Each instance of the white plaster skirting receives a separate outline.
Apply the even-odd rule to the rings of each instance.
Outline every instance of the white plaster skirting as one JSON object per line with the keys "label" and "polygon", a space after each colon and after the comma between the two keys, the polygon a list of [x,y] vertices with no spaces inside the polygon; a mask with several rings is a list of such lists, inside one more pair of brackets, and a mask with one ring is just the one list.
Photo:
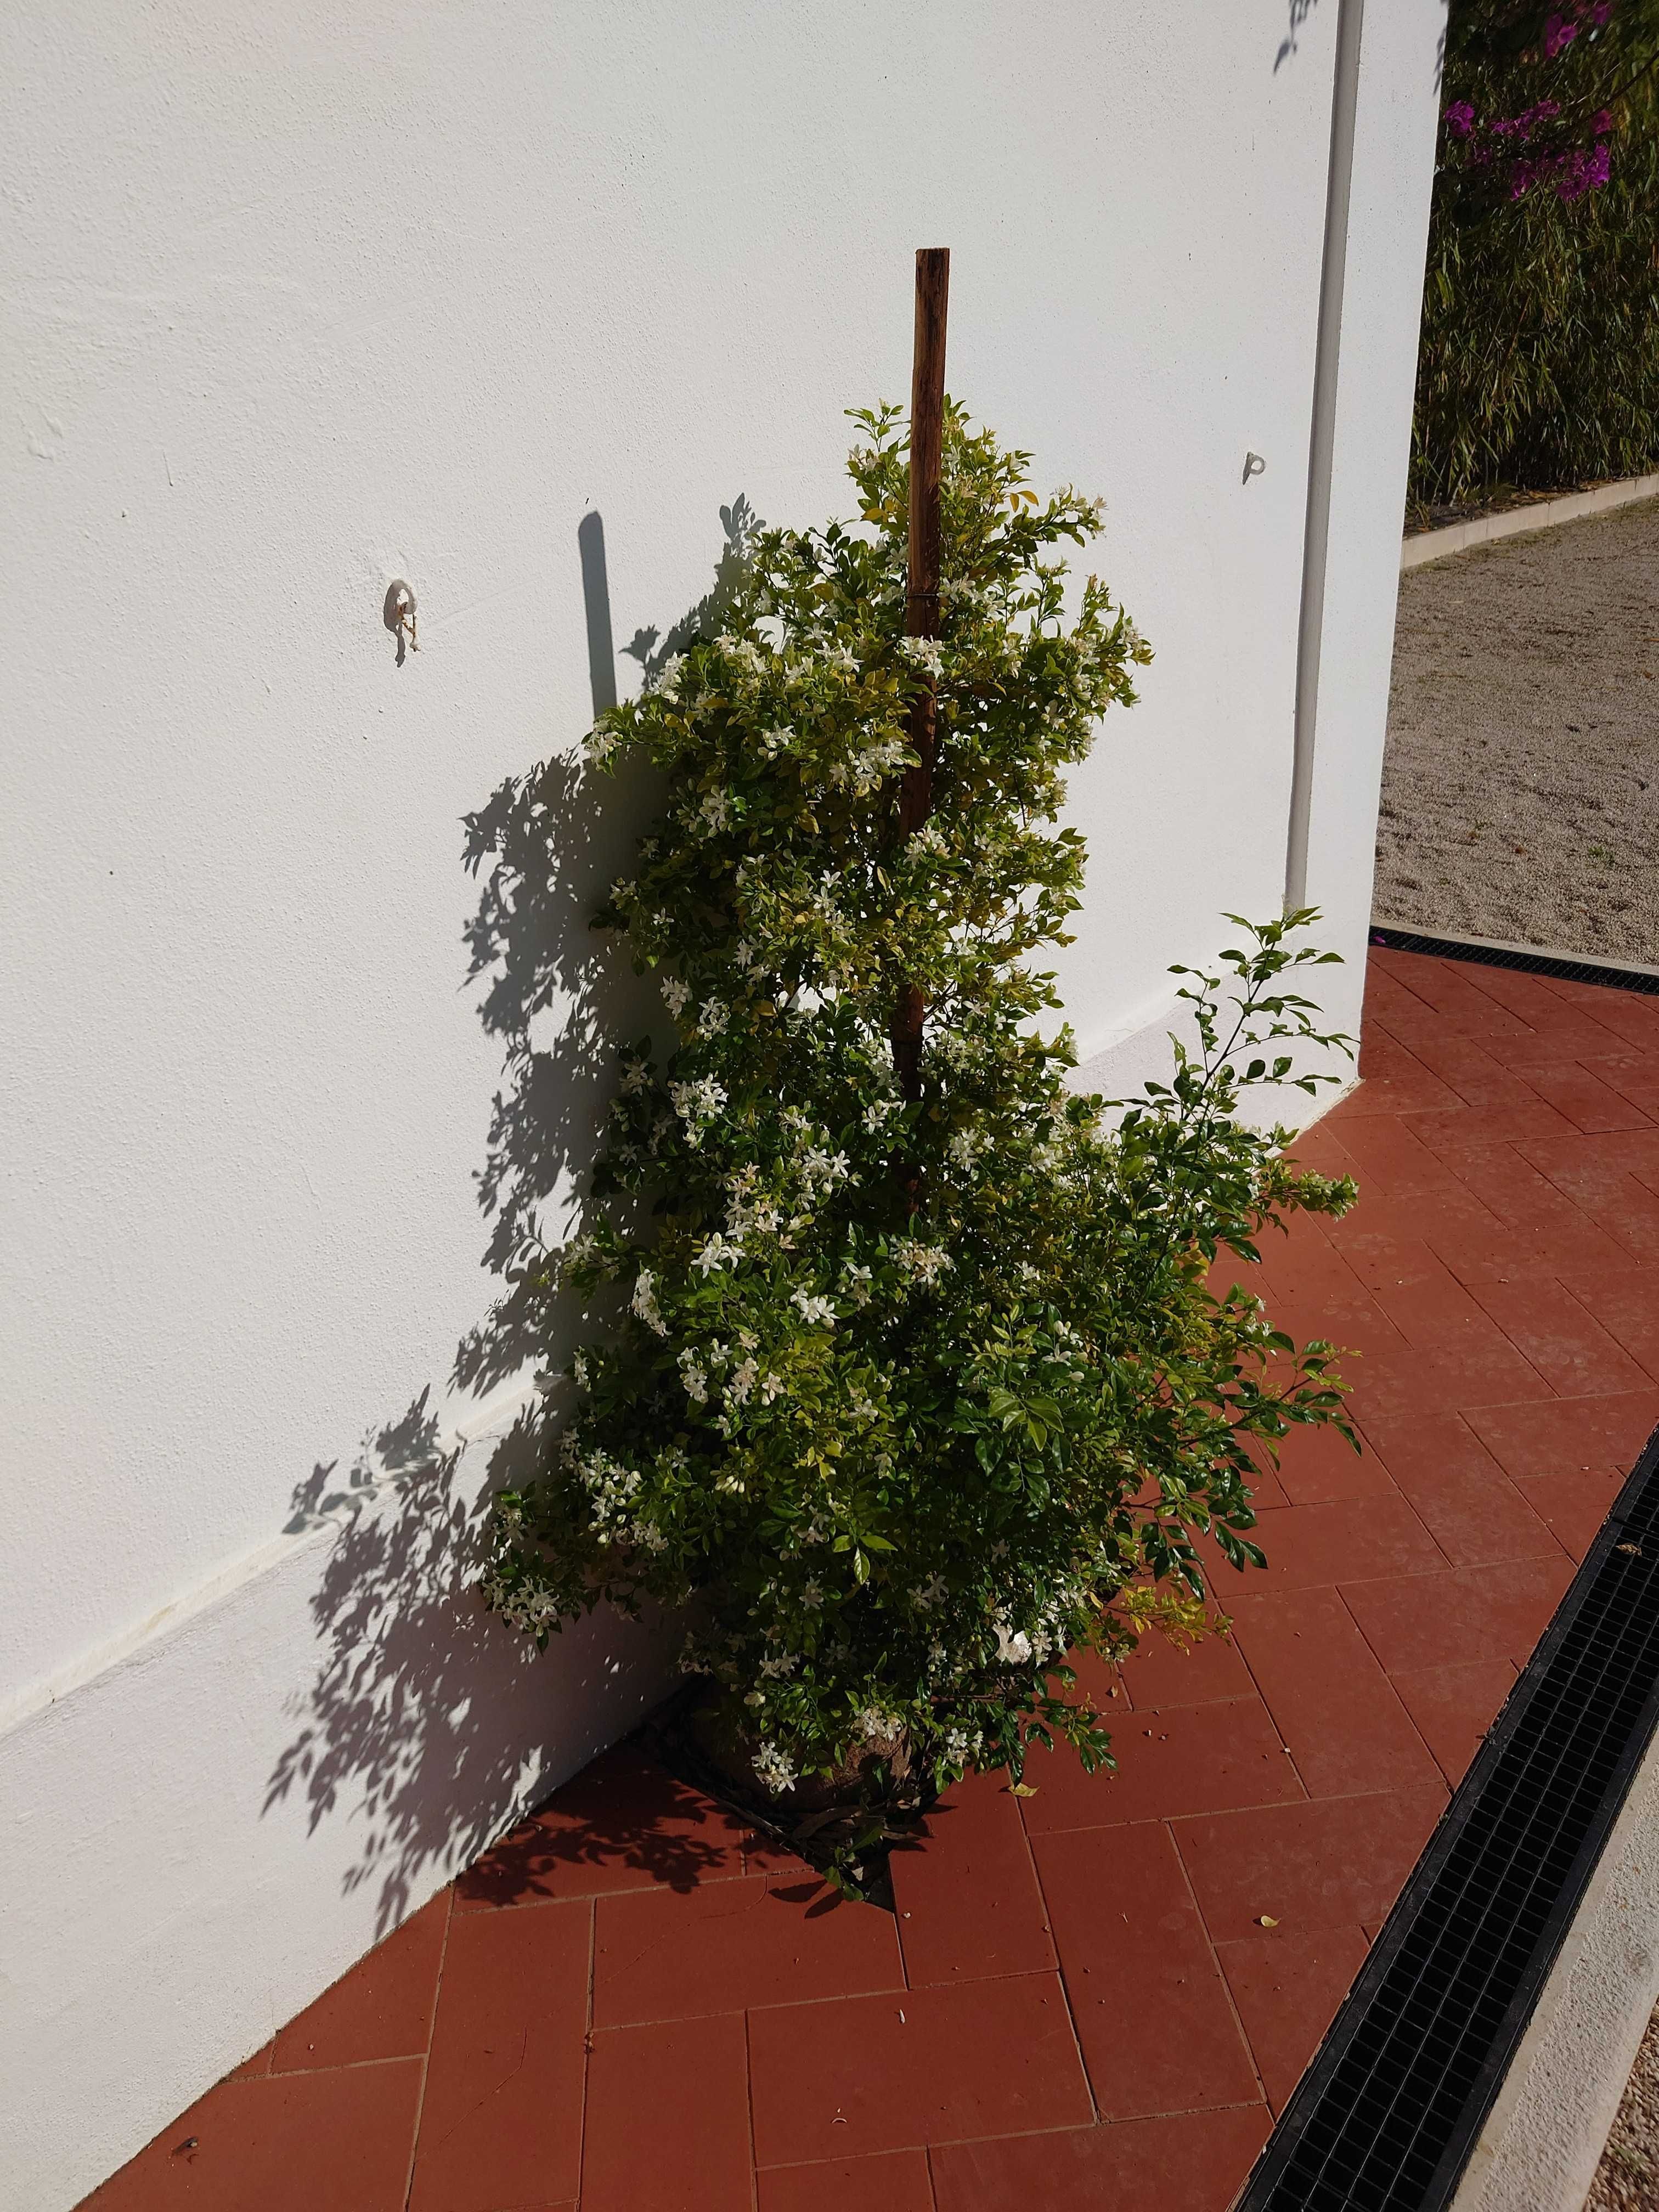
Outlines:
{"label": "white plaster skirting", "polygon": [[1497,539],[1540,531],[1639,501],[1659,497],[1659,472],[1600,485],[1586,490],[1407,537],[1402,544],[1401,564],[1402,572]]}
{"label": "white plaster skirting", "polygon": [[1659,1741],[1656,1738],[1634,1781],[1454,2200],[1452,2212],[1581,2212],[1659,1990]]}

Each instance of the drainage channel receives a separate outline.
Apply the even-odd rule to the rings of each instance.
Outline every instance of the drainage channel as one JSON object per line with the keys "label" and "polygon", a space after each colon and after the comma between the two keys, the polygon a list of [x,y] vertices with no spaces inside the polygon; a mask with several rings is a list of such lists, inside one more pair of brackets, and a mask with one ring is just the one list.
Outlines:
{"label": "drainage channel", "polygon": [[1568,953],[1540,951],[1479,939],[1436,937],[1386,925],[1373,924],[1369,940],[1374,945],[1401,951],[1496,967],[1555,979],[1659,995],[1659,970],[1601,962]]}
{"label": "drainage channel", "polygon": [[1414,1870],[1318,2054],[1285,2109],[1237,2203],[1237,2212],[1441,2212],[1449,2202],[1659,1719],[1659,1431],[1655,1432]]}

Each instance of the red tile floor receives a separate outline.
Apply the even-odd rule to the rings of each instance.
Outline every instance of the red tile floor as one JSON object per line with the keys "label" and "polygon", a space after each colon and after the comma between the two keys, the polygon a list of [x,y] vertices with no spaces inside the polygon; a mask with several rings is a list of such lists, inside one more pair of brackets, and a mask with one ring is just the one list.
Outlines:
{"label": "red tile floor", "polygon": [[834,2212],[856,2203],[890,2212],[1224,2212],[1659,1412],[1659,1000],[1379,950],[1371,956],[1362,1086],[1303,1141],[1302,1158],[1360,1181],[1364,1201],[1341,1224],[1300,1224],[1269,1250],[1259,1281],[1285,1328],[1346,1344],[1363,1456],[1328,1438],[1295,1441],[1259,1496],[1268,1569],[1223,1590],[1237,1632],[1184,1656],[1160,1645],[1123,1669],[1116,1779],[1039,1759],[1024,1801],[988,1778],[951,1792],[922,1848],[894,1859],[898,1915],[830,1901],[814,1879],[626,1747],[603,1756],[94,2195],[97,2212]]}

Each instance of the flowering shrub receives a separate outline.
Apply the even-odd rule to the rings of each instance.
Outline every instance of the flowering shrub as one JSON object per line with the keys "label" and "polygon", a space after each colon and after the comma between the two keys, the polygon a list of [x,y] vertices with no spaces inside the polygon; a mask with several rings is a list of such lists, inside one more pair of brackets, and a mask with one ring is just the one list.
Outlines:
{"label": "flowering shrub", "polygon": [[[538,1639],[599,1601],[687,1607],[684,1667],[713,1682],[769,1790],[891,1753],[945,1783],[971,1764],[1020,1770],[1028,1741],[1066,1737],[1093,1765],[1108,1737],[1065,1662],[1078,1646],[1120,1654],[1148,1621],[1201,1616],[1206,1559],[1252,1561],[1251,1457],[1296,1424],[1340,1419],[1323,1345],[1296,1352],[1247,1295],[1210,1287],[1212,1263],[1297,1208],[1340,1212],[1352,1188],[1296,1171],[1234,1113],[1241,1086],[1290,1079],[1297,1040],[1326,1048],[1294,972],[1321,957],[1289,941],[1301,915],[1253,931],[1224,959],[1237,999],[1224,1021],[1219,975],[1188,977],[1197,1044],[1113,1127],[1100,1099],[1070,1091],[1071,1037],[1038,1032],[1057,997],[1030,956],[1063,937],[1083,877],[1081,838],[1055,826],[1063,780],[1150,650],[1098,580],[1083,581],[1068,618],[1060,546],[1094,533],[1099,507],[1067,489],[1039,501],[1025,463],[946,406],[941,635],[905,636],[907,454],[895,410],[867,412],[850,464],[863,526],[757,532],[714,635],[668,661],[640,699],[603,714],[587,744],[599,768],[641,754],[666,778],[667,808],[599,917],[660,981],[665,1033],[626,1045],[583,1231],[532,1270],[536,1294],[581,1299],[588,1339],[571,1365],[574,1411],[536,1482],[499,1498],[487,1597]],[[896,805],[914,699],[936,683],[938,745],[932,817],[903,837]],[[919,988],[927,1012],[916,1081],[901,1082],[890,1034],[897,1002]]]}
{"label": "flowering shrub", "polygon": [[1458,501],[1501,483],[1538,489],[1650,470],[1659,457],[1659,136],[1655,128],[1656,70],[1659,69],[1659,0],[1451,0],[1447,30],[1440,155],[1431,220],[1411,489],[1419,505]]}

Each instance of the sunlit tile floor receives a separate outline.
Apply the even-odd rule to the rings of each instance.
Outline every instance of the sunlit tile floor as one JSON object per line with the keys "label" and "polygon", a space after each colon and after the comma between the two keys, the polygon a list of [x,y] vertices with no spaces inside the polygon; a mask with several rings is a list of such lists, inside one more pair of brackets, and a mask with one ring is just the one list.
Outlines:
{"label": "sunlit tile floor", "polygon": [[1268,1569],[1223,1590],[1236,1633],[1184,1656],[1160,1645],[1123,1670],[1116,1778],[1086,1777],[1067,1754],[1037,1761],[1024,1801],[988,1777],[951,1792],[920,1848],[894,1858],[897,1914],[832,1901],[814,1877],[627,1747],[605,1754],[94,2193],[96,2212],[834,2212],[865,2203],[891,2212],[1224,2211],[1659,1412],[1659,1000],[1378,950],[1371,957],[1362,1084],[1298,1148],[1309,1164],[1357,1176],[1364,1200],[1340,1224],[1300,1222],[1253,1273],[1285,1328],[1354,1347],[1352,1408],[1368,1447],[1358,1458],[1332,1437],[1295,1439],[1258,1496]]}

